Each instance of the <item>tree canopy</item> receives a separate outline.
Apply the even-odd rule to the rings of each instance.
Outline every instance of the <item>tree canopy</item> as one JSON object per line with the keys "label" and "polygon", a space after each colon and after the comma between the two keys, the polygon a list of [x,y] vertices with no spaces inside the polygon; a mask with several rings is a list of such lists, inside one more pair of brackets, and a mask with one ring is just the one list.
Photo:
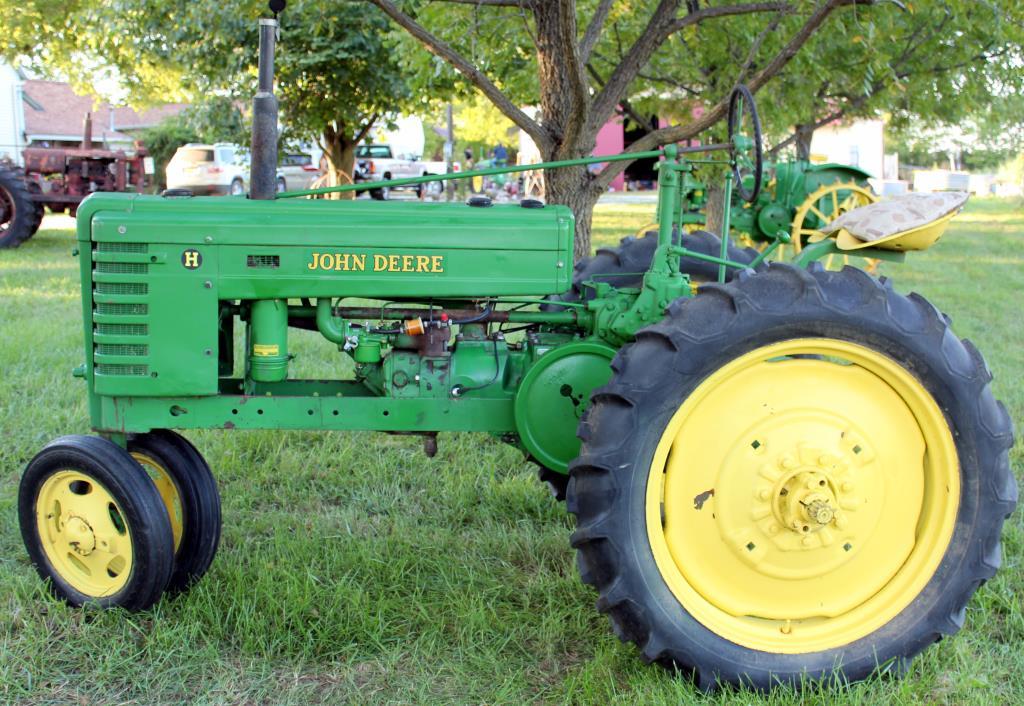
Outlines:
{"label": "tree canopy", "polygon": [[[116,3],[88,0],[59,3],[45,0],[0,0],[0,9],[18,18],[7,34],[3,51],[9,59],[32,58],[49,70],[68,76],[73,82],[95,88],[97,75],[109,78],[127,91],[130,102],[137,104],[174,99],[203,103],[211,97],[246,105],[255,91],[258,37],[256,18],[266,13],[266,3],[258,0],[227,3],[219,0],[121,0]],[[351,172],[354,147],[375,123],[410,107],[411,95],[388,33],[387,20],[374,8],[360,3],[293,0],[280,18],[281,34],[277,60],[278,95],[288,138],[319,141],[334,166]]]}
{"label": "tree canopy", "polygon": [[[804,156],[815,128],[837,120],[886,113],[896,134],[909,135],[918,128],[976,123],[980,135],[997,134],[1002,124],[1021,125],[1014,98],[1023,89],[1022,55],[1024,8],[1012,0],[909,2],[876,0],[386,0],[293,0],[283,15],[278,72],[283,118],[293,137],[320,141],[336,165],[350,166],[353,147],[374,123],[399,112],[436,113],[438,103],[453,95],[464,98],[463,115],[474,121],[461,128],[464,133],[486,132],[497,123],[480,110],[480,95],[534,140],[547,160],[590,155],[600,127],[620,115],[647,131],[630,149],[639,150],[697,137],[724,117],[729,90],[740,81],[759,91],[758,100],[770,144],[780,151],[792,145]],[[256,18],[264,8],[262,0],[225,3],[212,0],[0,0],[6,31],[0,49],[7,58],[27,57],[82,84],[109,77],[125,89],[132,101],[217,98],[245,105],[255,88]],[[596,173],[571,169],[548,173],[548,199],[571,205],[578,216],[579,253],[587,250],[591,207],[626,163],[615,162]],[[987,143],[1002,146],[1020,143],[992,138]],[[651,115],[669,119],[669,124],[651,124]]]}
{"label": "tree canopy", "polygon": [[[729,90],[742,81],[759,93],[758,98],[769,141],[781,150],[793,144],[804,157],[813,129],[837,120],[888,112],[894,121],[961,121],[997,96],[1012,96],[1020,86],[1021,7],[1010,0],[943,0],[929,3],[862,0],[796,0],[785,2],[662,0],[369,0],[383,9],[406,34],[406,63],[416,67],[411,81],[430,90],[478,91],[535,140],[546,159],[562,159],[591,153],[597,129],[618,114],[626,117],[648,132],[629,149],[641,150],[697,136],[724,117]],[[549,198],[572,205],[579,219],[589,220],[588,206],[626,165],[612,162],[597,174],[548,175]],[[536,119],[520,110],[527,105],[540,107]],[[669,125],[651,123],[652,114],[671,120]],[[581,252],[587,248],[585,229],[579,231]]]}

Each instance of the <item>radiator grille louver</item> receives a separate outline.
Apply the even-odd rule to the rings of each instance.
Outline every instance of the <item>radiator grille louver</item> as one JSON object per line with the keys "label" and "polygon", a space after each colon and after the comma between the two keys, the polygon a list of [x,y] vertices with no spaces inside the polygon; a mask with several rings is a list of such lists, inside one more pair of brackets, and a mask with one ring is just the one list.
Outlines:
{"label": "radiator grille louver", "polygon": [[148,335],[148,325],[143,324],[97,323],[94,329],[96,333],[107,335],[132,336],[144,336]]}
{"label": "radiator grille louver", "polygon": [[148,284],[144,283],[96,282],[94,285],[94,291],[99,294],[122,295],[144,295],[148,294]]}
{"label": "radiator grille louver", "polygon": [[96,262],[95,267],[97,272],[113,274],[148,274],[148,264],[144,263],[124,262]]}
{"label": "radiator grille louver", "polygon": [[136,344],[105,344],[101,343],[96,345],[96,352],[102,355],[125,356],[148,356],[148,346]]}
{"label": "radiator grille louver", "polygon": [[148,314],[148,304],[136,303],[117,303],[101,302],[96,305],[96,310],[98,314],[108,315],[135,316],[144,315]]}
{"label": "radiator grille louver", "polygon": [[[142,276],[149,274],[149,263],[130,262],[140,254],[149,252],[149,244],[143,243],[104,242],[95,244],[95,252],[103,254],[103,261],[94,261],[93,270],[96,275],[93,284],[94,311],[93,316],[93,372],[101,378],[108,376],[120,378],[150,376],[148,335],[150,326],[144,321],[150,312],[148,300],[149,284],[137,280]],[[128,281],[117,281],[121,276]],[[107,384],[98,382],[101,388]]]}
{"label": "radiator grille louver", "polygon": [[108,364],[96,364],[95,372],[100,375],[131,376],[144,376],[148,375],[148,366],[144,365]]}
{"label": "radiator grille louver", "polygon": [[102,242],[97,244],[96,252],[105,253],[147,253],[149,249],[149,245],[144,243]]}

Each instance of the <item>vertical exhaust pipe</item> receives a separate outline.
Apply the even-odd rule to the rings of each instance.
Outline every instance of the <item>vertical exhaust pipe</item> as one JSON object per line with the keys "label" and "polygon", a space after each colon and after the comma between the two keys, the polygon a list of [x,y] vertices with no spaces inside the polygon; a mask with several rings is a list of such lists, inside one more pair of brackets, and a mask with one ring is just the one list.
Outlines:
{"label": "vertical exhaust pipe", "polygon": [[259,79],[258,91],[253,100],[253,121],[251,147],[250,180],[250,199],[271,200],[275,198],[278,143],[278,102],[273,93],[275,44],[278,25],[277,19],[261,18],[259,22],[260,28],[258,73]]}

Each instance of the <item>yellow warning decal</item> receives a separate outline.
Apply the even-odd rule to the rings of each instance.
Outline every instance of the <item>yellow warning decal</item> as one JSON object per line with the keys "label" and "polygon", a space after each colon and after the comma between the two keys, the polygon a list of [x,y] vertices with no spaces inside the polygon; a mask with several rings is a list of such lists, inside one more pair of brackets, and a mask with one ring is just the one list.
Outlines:
{"label": "yellow warning decal", "polygon": [[279,344],[253,344],[253,356],[267,357],[279,355]]}

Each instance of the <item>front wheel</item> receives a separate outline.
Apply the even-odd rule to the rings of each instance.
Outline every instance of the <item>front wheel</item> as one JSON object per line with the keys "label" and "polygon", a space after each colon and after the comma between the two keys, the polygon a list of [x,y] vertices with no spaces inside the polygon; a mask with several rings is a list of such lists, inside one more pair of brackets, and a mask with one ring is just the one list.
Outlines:
{"label": "front wheel", "polygon": [[56,596],[75,606],[93,602],[104,607],[118,606],[131,610],[145,610],[159,599],[170,578],[174,557],[174,541],[168,515],[154,482],[128,452],[106,439],[86,436],[66,436],[53,441],[29,462],[19,485],[18,509],[21,532],[29,557]]}
{"label": "front wheel", "polygon": [[174,568],[166,589],[170,593],[182,593],[207,572],[217,551],[221,530],[221,505],[215,479],[207,463],[191,443],[181,435],[169,430],[155,430],[145,434],[133,435],[128,442],[128,452],[146,470],[159,492],[170,521],[174,540]]}
{"label": "front wheel", "polygon": [[1013,435],[1006,409],[992,397],[989,371],[975,347],[954,337],[944,316],[918,295],[905,296],[853,267],[831,273],[816,265],[809,272],[774,263],[764,273],[741,273],[732,283],[705,285],[695,298],[676,301],[664,322],[647,328],[615,358],[612,382],[597,391],[580,429],[582,452],[571,468],[567,504],[578,520],[573,538],[583,579],[600,591],[599,609],[608,614],[620,635],[638,644],[645,659],[679,667],[708,689],[720,682],[761,687],[832,676],[859,681],[877,670],[900,669],[926,646],[962,627],[965,602],[1000,565],[1000,530],[1018,495],[1007,457]]}

